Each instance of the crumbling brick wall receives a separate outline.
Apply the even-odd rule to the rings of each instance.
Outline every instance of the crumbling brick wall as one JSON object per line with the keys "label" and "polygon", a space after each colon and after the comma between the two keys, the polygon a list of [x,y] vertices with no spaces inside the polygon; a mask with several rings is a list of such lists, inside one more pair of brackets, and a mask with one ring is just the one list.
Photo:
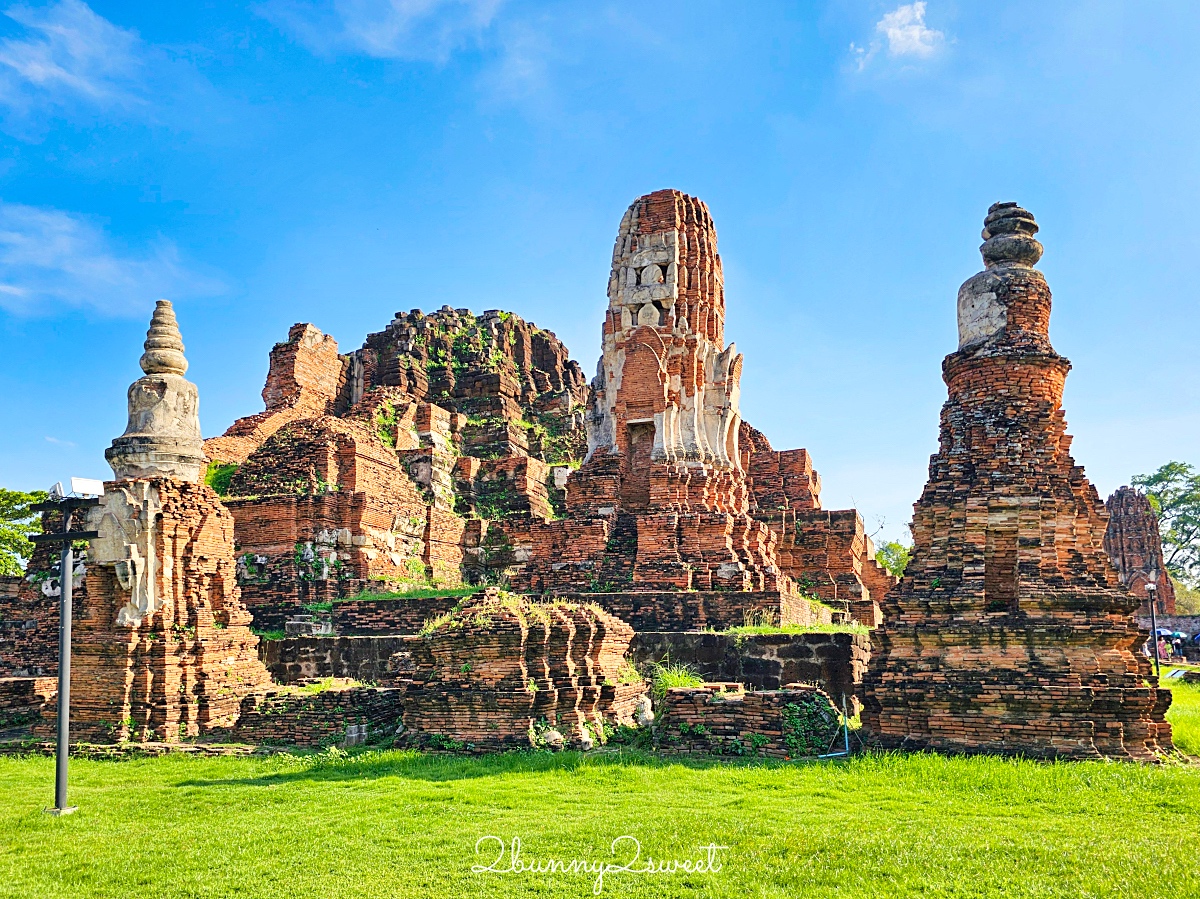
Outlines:
{"label": "crumbling brick wall", "polygon": [[331,618],[335,632],[341,635],[388,634],[415,634],[430,620],[447,613],[466,601],[461,597],[451,596],[422,599],[352,599],[335,602],[332,608]]}
{"label": "crumbling brick wall", "polygon": [[550,730],[557,730],[567,743],[586,747],[602,741],[605,724],[632,723],[636,700],[646,690],[639,677],[624,670],[624,656],[634,632],[627,624],[591,606],[563,602],[540,604],[492,592],[443,619],[396,657],[392,668],[406,686],[404,721],[410,739],[420,743],[478,749],[493,749],[529,746]]}
{"label": "crumbling brick wall", "polygon": [[44,710],[48,708],[57,700],[58,688],[58,677],[0,677],[0,731],[31,725],[40,720]]}
{"label": "crumbling brick wall", "polygon": [[743,625],[748,620],[762,620],[779,615],[782,607],[785,624],[806,626],[832,623],[830,609],[771,591],[742,592],[730,591],[675,590],[671,591],[641,591],[576,593],[567,591],[550,593],[556,598],[568,601],[593,603],[630,624],[637,630],[695,630],[710,628],[719,630]]}
{"label": "crumbling brick wall", "polygon": [[[58,667],[58,648],[60,613],[60,547],[49,543],[36,544],[26,567],[25,577],[5,578],[0,595],[0,677],[33,677],[57,674]],[[86,568],[86,552],[76,552],[75,557],[75,576],[73,580],[73,623],[78,626],[87,602],[87,589],[84,575]],[[42,513],[43,532],[61,531],[61,514],[55,510]],[[81,514],[77,513],[73,525],[78,530]]]}
{"label": "crumbling brick wall", "polygon": [[393,655],[404,650],[408,640],[414,639],[412,635],[304,636],[260,641],[259,657],[277,684],[290,685],[327,678],[349,678],[362,682],[383,683],[390,678],[388,663]]}
{"label": "crumbling brick wall", "polygon": [[849,632],[835,633],[823,632],[747,634],[639,630],[630,645],[629,659],[642,670],[654,663],[666,661],[691,667],[707,681],[740,683],[755,690],[777,690],[790,683],[816,684],[840,704],[843,695],[855,711],[870,656],[870,639],[866,634]]}
{"label": "crumbling brick wall", "polygon": [[281,690],[251,694],[243,699],[236,725],[228,734],[231,739],[256,744],[312,747],[359,742],[393,735],[401,716],[402,689],[383,687],[341,686],[315,692]]}
{"label": "crumbling brick wall", "polygon": [[659,749],[670,752],[789,758],[807,757],[842,750],[837,709],[824,692],[814,688],[796,687],[768,691],[744,692],[741,684],[713,683],[697,688],[674,688],[667,690],[655,727]]}
{"label": "crumbling brick wall", "polygon": [[239,465],[266,440],[287,423],[327,413],[341,389],[344,378],[344,360],[339,355],[336,341],[310,324],[296,323],[289,331],[287,341],[275,345],[270,354],[270,364],[266,383],[262,392],[265,408],[263,412],[237,420],[222,436],[205,440],[205,454],[214,462]]}

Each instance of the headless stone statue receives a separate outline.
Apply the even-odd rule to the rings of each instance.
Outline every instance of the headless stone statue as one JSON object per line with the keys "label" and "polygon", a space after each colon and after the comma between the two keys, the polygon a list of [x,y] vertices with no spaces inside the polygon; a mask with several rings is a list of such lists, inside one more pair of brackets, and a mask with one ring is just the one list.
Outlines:
{"label": "headless stone statue", "polygon": [[199,482],[204,461],[198,414],[198,392],[196,386],[183,377],[188,365],[183,353],[184,348],[171,302],[159,299],[153,315],[140,363],[145,375],[130,386],[128,393],[128,423],[125,433],[115,440],[105,454],[118,480],[166,477],[192,482]]}

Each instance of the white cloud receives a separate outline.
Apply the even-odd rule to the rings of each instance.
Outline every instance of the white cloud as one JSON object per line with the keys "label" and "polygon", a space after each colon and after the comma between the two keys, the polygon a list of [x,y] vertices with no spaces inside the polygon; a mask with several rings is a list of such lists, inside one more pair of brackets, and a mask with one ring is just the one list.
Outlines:
{"label": "white cloud", "polygon": [[60,105],[83,103],[96,106],[130,105],[144,103],[138,88],[141,64],[140,40],[135,33],[118,27],[99,16],[80,0],[60,0],[54,5],[37,8],[20,5],[5,10],[5,15],[25,28],[27,34],[0,42],[0,103],[19,110],[47,100]]}
{"label": "white cloud", "polygon": [[268,0],[257,8],[258,12],[315,52],[324,54],[355,53],[378,58],[399,58],[444,61],[453,51],[478,40],[491,23],[504,0],[334,0],[323,2],[308,0]]}
{"label": "white cloud", "polygon": [[77,444],[71,441],[62,439],[47,435],[44,439],[49,443],[70,448],[74,448]]}
{"label": "white cloud", "polygon": [[161,239],[139,253],[122,252],[98,225],[81,216],[51,208],[42,208],[0,201],[0,308],[21,314],[55,313],[63,308],[90,308],[103,314],[120,315],[143,311],[149,301],[162,297],[175,298],[219,293],[223,287],[217,280],[188,271],[173,243]]}
{"label": "white cloud", "polygon": [[852,42],[849,49],[859,71],[863,71],[881,49],[886,41],[888,55],[892,57],[914,57],[927,58],[932,56],[945,40],[945,33],[928,27],[925,22],[926,2],[920,1],[901,5],[894,10],[884,14],[876,24],[875,31],[882,39],[876,37],[865,47]]}
{"label": "white cloud", "polygon": [[893,11],[884,15],[876,26],[876,31],[887,37],[889,53],[896,56],[911,55],[926,57],[932,55],[944,37],[942,32],[928,28],[924,23],[926,3],[922,1],[900,6]]}

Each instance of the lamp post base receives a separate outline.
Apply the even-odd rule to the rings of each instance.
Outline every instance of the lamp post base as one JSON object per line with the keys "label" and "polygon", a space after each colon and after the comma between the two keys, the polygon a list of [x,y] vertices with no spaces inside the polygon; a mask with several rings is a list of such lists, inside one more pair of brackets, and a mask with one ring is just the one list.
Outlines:
{"label": "lamp post base", "polygon": [[78,807],[76,806],[70,806],[65,808],[45,808],[44,813],[54,816],[62,816],[71,814],[77,811]]}

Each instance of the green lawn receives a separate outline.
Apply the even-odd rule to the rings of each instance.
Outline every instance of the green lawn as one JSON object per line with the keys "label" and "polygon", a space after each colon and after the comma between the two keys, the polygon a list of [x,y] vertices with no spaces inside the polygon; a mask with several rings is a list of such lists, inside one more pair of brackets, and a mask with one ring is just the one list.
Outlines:
{"label": "green lawn", "polygon": [[[468,758],[371,751],[347,757],[336,751],[320,755],[206,759],[181,756],[121,761],[72,761],[72,799],[81,810],[61,819],[41,813],[52,797],[53,759],[0,756],[0,897],[476,897],[592,895],[595,874],[471,873],[494,857],[474,854],[480,836],[520,837],[526,863],[552,859],[612,863],[610,841],[632,835],[655,859],[694,859],[705,844],[720,844],[717,873],[661,875],[609,873],[603,896],[852,897],[1187,897],[1200,895],[1200,764],[1038,763],[987,758],[873,755],[824,764],[679,762],[632,753],[537,753]],[[1200,687],[1172,682],[1177,746],[1200,754]]]}
{"label": "green lawn", "polygon": [[1174,743],[1179,750],[1189,755],[1200,756],[1200,684],[1184,682],[1179,679],[1165,679],[1165,675],[1173,669],[1169,666],[1163,666],[1162,671],[1164,678],[1160,682],[1172,690],[1172,705],[1168,712],[1168,720],[1172,722]]}
{"label": "green lawn", "polygon": [[580,858],[607,861],[610,840],[630,834],[655,858],[693,858],[702,844],[722,844],[720,872],[700,875],[607,875],[604,896],[861,897],[902,896],[1021,897],[1196,896],[1200,883],[1200,767],[1086,763],[1053,765],[984,758],[869,756],[828,764],[687,764],[635,755],[519,754],[474,759],[376,751],[355,757],[193,758],[179,756],[118,762],[76,760],[71,767],[76,815],[55,819],[40,812],[52,793],[52,759],[0,757],[0,897],[229,897],[590,896],[595,875],[473,874],[474,845],[481,836],[521,837],[525,861]]}

